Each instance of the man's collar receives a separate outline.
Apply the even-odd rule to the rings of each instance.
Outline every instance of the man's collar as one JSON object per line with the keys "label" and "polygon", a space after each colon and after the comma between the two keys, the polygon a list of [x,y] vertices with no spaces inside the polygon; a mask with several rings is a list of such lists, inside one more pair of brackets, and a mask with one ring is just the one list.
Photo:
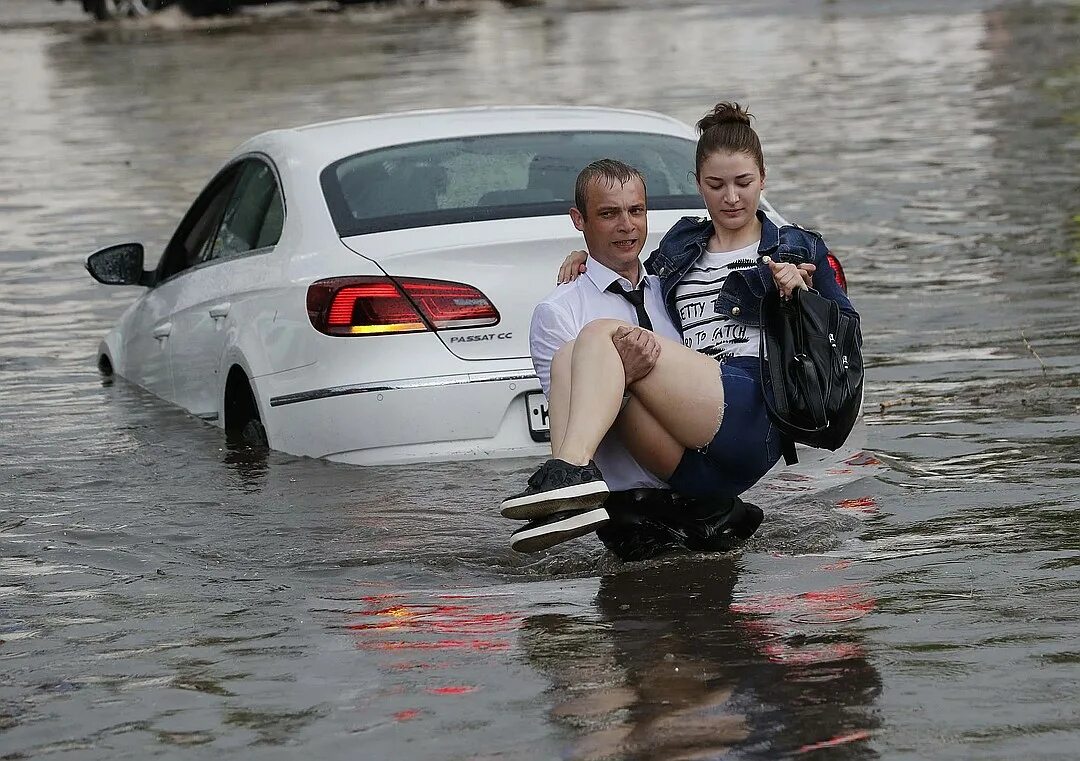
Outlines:
{"label": "man's collar", "polygon": [[[598,290],[605,291],[613,282],[620,281],[624,283],[629,283],[631,289],[636,287],[634,283],[630,283],[628,279],[612,270],[598,261],[590,254],[587,259],[587,267],[585,275],[591,280]],[[648,277],[642,265],[640,272],[641,278],[640,283],[648,283]]]}

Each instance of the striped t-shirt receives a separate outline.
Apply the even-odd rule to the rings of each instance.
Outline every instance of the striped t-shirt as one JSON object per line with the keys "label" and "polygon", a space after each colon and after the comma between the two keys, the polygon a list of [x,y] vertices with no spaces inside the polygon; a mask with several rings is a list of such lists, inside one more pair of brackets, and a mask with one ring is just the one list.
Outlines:
{"label": "striped t-shirt", "polygon": [[720,253],[706,251],[676,285],[676,304],[681,319],[683,342],[689,348],[713,357],[756,356],[759,350],[759,329],[740,324],[716,312],[713,306],[729,273],[733,271],[753,268],[757,265],[759,241],[738,250]]}

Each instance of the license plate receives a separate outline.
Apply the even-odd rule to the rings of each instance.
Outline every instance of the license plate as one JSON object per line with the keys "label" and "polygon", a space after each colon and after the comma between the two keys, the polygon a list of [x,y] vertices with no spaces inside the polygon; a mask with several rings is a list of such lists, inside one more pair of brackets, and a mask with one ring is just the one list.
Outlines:
{"label": "license plate", "polygon": [[542,393],[535,392],[527,394],[525,399],[531,438],[535,441],[550,441],[550,435],[549,414],[546,396]]}

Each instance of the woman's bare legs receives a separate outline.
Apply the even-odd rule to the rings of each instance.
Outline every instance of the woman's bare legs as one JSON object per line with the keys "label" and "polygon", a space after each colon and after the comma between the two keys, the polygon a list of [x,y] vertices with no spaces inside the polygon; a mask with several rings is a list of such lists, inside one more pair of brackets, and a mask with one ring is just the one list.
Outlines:
{"label": "woman's bare legs", "polygon": [[634,459],[644,468],[662,480],[668,481],[682,459],[687,447],[676,440],[643,405],[636,397],[632,396],[615,422],[615,429],[620,440]]}
{"label": "woman's bare legs", "polygon": [[[637,398],[632,396],[618,415],[614,425],[619,436],[636,461],[659,478],[666,480],[674,471],[681,459],[686,447],[673,438]],[[561,451],[570,411],[571,365],[575,342],[571,341],[560,349],[553,358],[549,391],[549,420],[553,456]]]}
{"label": "woman's bare legs", "polygon": [[562,442],[569,418],[571,378],[571,362],[575,341],[571,341],[555,352],[550,369],[549,404],[549,417],[550,439],[553,456],[561,450]]}
{"label": "woman's bare legs", "polygon": [[[631,405],[627,406],[627,422],[620,427],[625,442],[632,450],[645,451],[657,446],[658,429],[668,433],[665,450],[671,450],[670,439],[685,448],[700,447],[710,441],[718,429],[723,407],[723,389],[718,365],[714,360],[688,349],[681,344],[658,336],[661,352],[653,371],[633,385],[632,394],[649,416],[635,415]],[[552,362],[552,423],[561,427],[561,420],[566,419],[565,429],[552,436],[553,457],[577,465],[584,465],[591,459],[599,443],[619,415],[625,383],[622,361],[612,341],[616,329],[626,324],[616,320],[596,320],[584,327],[570,350],[568,404],[563,407],[566,396],[566,362]],[[655,465],[669,464],[673,456],[670,452]]]}

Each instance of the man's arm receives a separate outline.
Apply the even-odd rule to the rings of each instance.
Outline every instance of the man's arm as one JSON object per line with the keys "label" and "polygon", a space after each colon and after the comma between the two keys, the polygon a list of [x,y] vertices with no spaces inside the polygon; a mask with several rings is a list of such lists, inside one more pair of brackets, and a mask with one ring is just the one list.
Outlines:
{"label": "man's arm", "polygon": [[550,385],[550,370],[553,357],[560,348],[576,337],[576,331],[572,320],[567,312],[549,302],[542,302],[534,309],[530,329],[530,351],[534,367],[544,392],[548,396]]}

